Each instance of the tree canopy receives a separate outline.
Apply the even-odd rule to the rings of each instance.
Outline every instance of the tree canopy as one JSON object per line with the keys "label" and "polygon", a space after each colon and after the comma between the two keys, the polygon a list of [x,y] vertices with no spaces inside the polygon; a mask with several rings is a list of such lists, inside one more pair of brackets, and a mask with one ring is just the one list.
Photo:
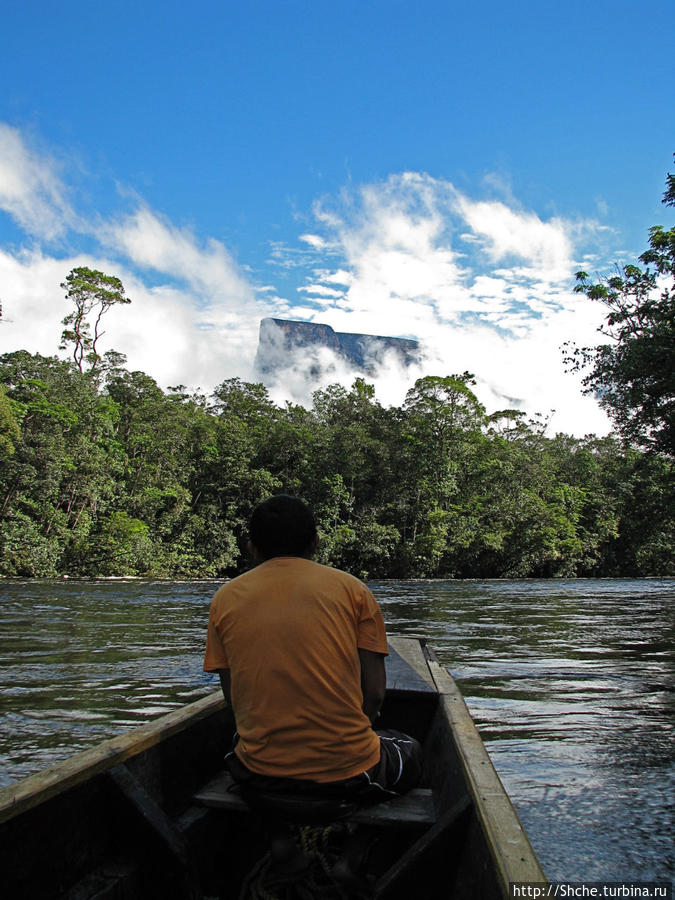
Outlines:
{"label": "tree canopy", "polygon": [[607,357],[596,351],[588,385],[602,386],[624,432],[650,452],[608,438],[546,436],[546,424],[512,408],[488,413],[475,394],[472,373],[418,378],[401,406],[382,407],[371,384],[358,377],[350,389],[337,384],[315,391],[311,408],[273,403],[264,385],[229,378],[209,395],[187,392],[182,385],[163,390],[147,373],[128,370],[121,352],[98,353],[102,317],[114,305],[129,302],[119,279],[85,268],[74,269],[64,283],[75,308],[64,321],[63,343],[73,350],[68,360],[17,351],[0,356],[0,576],[143,575],[155,577],[208,577],[235,574],[246,567],[247,522],[256,503],[280,490],[303,497],[315,511],[320,535],[319,560],[367,577],[494,577],[675,574],[675,512],[668,407],[661,405],[673,370],[662,368],[672,350],[672,286],[660,276],[673,277],[673,233],[653,228],[643,270],[626,266],[616,281],[583,288],[610,307],[608,326],[617,338]]}
{"label": "tree canopy", "polygon": [[675,574],[671,464],[662,456],[622,447],[614,438],[546,437],[540,421],[529,421],[517,410],[501,410],[489,416],[474,395],[471,375],[420,378],[401,407],[384,408],[377,400],[372,386],[359,378],[350,389],[335,385],[316,392],[312,408],[274,405],[264,386],[231,379],[218,386],[210,398],[178,387],[163,391],[149,375],[124,369],[119,360],[100,377],[67,361],[18,351],[0,356],[0,574],[25,576],[84,575],[147,575],[155,577],[210,577],[236,573],[246,566],[247,521],[254,506],[276,490],[301,495],[316,511],[321,540],[318,559],[366,577],[490,577]]}
{"label": "tree canopy", "polygon": [[73,302],[74,310],[63,319],[64,329],[61,336],[60,349],[65,349],[72,345],[72,357],[77,368],[81,373],[86,362],[93,372],[99,367],[101,359],[97,349],[98,340],[104,333],[101,329],[103,317],[112,306],[123,304],[128,304],[132,301],[125,295],[125,290],[120,279],[86,267],[79,267],[71,270],[61,288],[67,291],[66,297]]}
{"label": "tree canopy", "polygon": [[[641,265],[629,264],[618,266],[615,273],[593,283],[586,272],[578,272],[576,290],[605,305],[608,311],[603,333],[611,342],[575,351],[570,359],[575,368],[586,370],[584,383],[588,392],[593,392],[612,418],[618,431],[629,444],[675,456],[675,226],[668,230],[655,225],[649,232],[649,247],[639,258]],[[663,203],[675,207],[675,176],[669,174]]]}

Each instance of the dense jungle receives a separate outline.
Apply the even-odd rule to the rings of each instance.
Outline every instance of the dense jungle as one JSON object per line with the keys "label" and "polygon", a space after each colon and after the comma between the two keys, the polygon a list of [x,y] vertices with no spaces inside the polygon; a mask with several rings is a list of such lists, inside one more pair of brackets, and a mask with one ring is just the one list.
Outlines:
{"label": "dense jungle", "polygon": [[[235,574],[247,566],[246,524],[254,505],[273,492],[301,495],[314,509],[321,539],[318,559],[366,578],[636,576],[675,575],[675,353],[675,230],[654,226],[638,264],[625,264],[595,283],[586,272],[577,272],[577,291],[607,308],[604,342],[592,348],[566,347],[569,369],[584,372],[584,385],[611,415],[617,432],[608,437],[549,435],[545,417],[529,420],[515,408],[488,412],[476,398],[472,373],[419,378],[400,407],[382,407],[371,384],[358,377],[349,390],[337,384],[315,391],[311,407],[273,404],[263,384],[224,380],[209,396],[177,386],[164,391],[147,373],[127,370],[123,353],[97,350],[104,316],[112,306],[130,303],[119,278],[85,268],[73,269],[62,285],[73,310],[64,319],[60,346],[69,359],[17,351],[0,356],[0,575],[30,577],[69,575],[207,577]],[[668,173],[663,203],[675,207],[675,176]]]}
{"label": "dense jungle", "polygon": [[624,447],[616,437],[545,436],[545,421],[529,421],[512,409],[488,415],[474,395],[470,376],[419,379],[400,408],[380,406],[370,385],[358,378],[350,390],[335,385],[315,393],[312,408],[272,404],[263,385],[225,380],[211,396],[189,395],[179,388],[162,391],[149,375],[113,366],[82,372],[72,362],[16,351],[0,358],[0,500],[1,506],[0,573],[11,576],[132,575],[203,577],[235,573],[246,565],[246,521],[254,505],[271,492],[285,491],[303,496],[315,510],[321,535],[320,560],[368,577],[466,577],[675,574],[672,555],[674,540],[671,463],[665,456]]}

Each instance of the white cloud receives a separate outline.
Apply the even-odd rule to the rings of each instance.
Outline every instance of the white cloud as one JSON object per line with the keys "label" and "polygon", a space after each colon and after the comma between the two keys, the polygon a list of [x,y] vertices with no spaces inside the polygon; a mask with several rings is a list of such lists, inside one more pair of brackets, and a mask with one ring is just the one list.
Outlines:
{"label": "white cloud", "polygon": [[181,383],[193,388],[209,389],[228,377],[239,376],[247,380],[252,377],[254,356],[257,343],[258,318],[247,319],[240,312],[221,308],[217,305],[203,307],[200,297],[167,285],[149,289],[135,275],[129,274],[123,280],[133,303],[110,311],[106,334],[112,345],[127,355],[130,368],[142,370],[150,374],[164,387]]}
{"label": "white cloud", "polygon": [[133,262],[141,267],[150,268],[176,278],[183,279],[209,297],[230,297],[238,304],[253,302],[253,289],[240,272],[224,246],[214,239],[209,239],[204,248],[200,247],[194,235],[185,229],[178,229],[147,208],[142,207],[129,216],[103,229],[101,236]]}
{"label": "white cloud", "polygon": [[322,250],[327,246],[326,241],[318,235],[312,234],[303,234],[299,236],[299,240],[300,240],[306,243],[311,247],[317,250]]}
{"label": "white cloud", "polygon": [[[105,230],[106,238],[138,266],[153,269],[168,277],[169,285],[149,291],[138,280],[136,310],[142,310],[129,317],[121,309],[119,319],[130,323],[137,316],[140,321],[122,335],[123,346],[135,346],[138,357],[143,352],[147,359],[146,370],[155,373],[163,385],[170,378],[208,389],[227,377],[252,378],[260,318],[269,314],[270,299],[261,300],[222,243],[210,238],[202,248],[192,232],[174,227],[147,208],[142,208]],[[166,334],[162,343],[153,341],[157,332]],[[187,288],[175,288],[175,280],[187,282]],[[171,352],[167,354],[167,340],[171,345]]]}
{"label": "white cloud", "polygon": [[[72,268],[84,265],[120,276],[132,304],[110,310],[104,321],[100,350],[117,349],[127,355],[129,367],[146,371],[164,386],[181,382],[193,387],[211,387],[224,378],[233,376],[252,377],[259,319],[268,308],[256,300],[253,290],[221,243],[210,240],[201,248],[192,234],[166,223],[145,207],[115,223],[90,228],[90,233],[102,240],[113,253],[71,255],[58,260],[39,250],[0,253],[3,312],[0,347],[4,351],[21,348],[47,355],[57,354],[63,318],[70,310],[60,285]],[[0,135],[14,153],[4,155],[2,198],[24,228],[35,234],[32,217],[44,218],[43,236],[63,234],[73,216],[60,185],[50,175],[50,165],[27,152],[18,134],[4,128]],[[128,263],[164,274],[167,283],[150,288]]]}
{"label": "white cloud", "polygon": [[[424,373],[444,375],[470,370],[478,377],[477,393],[489,410],[515,404],[530,415],[556,410],[550,427],[575,433],[608,430],[608,421],[593,398],[582,396],[578,377],[564,371],[560,346],[565,340],[594,344],[601,313],[571,291],[570,277],[574,270],[575,234],[593,234],[593,223],[570,223],[559,219],[543,220],[537,215],[501,201],[471,200],[448,183],[419,173],[404,173],[378,185],[368,185],[329,208],[325,203],[315,208],[316,220],[336,261],[335,269],[315,268],[304,286],[318,306],[310,318],[331,325],[335,330],[420,338],[425,349]],[[378,395],[401,399],[419,371],[397,371],[391,360],[376,376]],[[335,295],[328,290],[338,283],[345,290]]]}
{"label": "white cloud", "polygon": [[29,234],[48,241],[61,236],[74,224],[76,218],[66,198],[66,191],[56,172],[56,165],[52,160],[38,155],[29,148],[18,130],[0,122],[0,208],[10,215]]}
{"label": "white cloud", "polygon": [[338,269],[337,271],[323,270],[318,270],[322,280],[329,284],[337,284],[345,286],[349,286],[353,282],[354,278],[353,274],[343,269]]}
{"label": "white cloud", "polygon": [[[3,313],[0,341],[1,350],[22,348],[46,354],[55,353],[68,306],[60,286],[71,267],[86,265],[120,276],[133,303],[109,312],[100,349],[126,352],[130,367],[148,372],[163,386],[179,383],[209,389],[226,377],[252,378],[260,318],[278,316],[324,322],[339,331],[419,338],[425,350],[424,366],[404,371],[395,355],[387,354],[378,362],[374,381],[383,402],[401,403],[415,376],[473,371],[478,379],[477,393],[489,410],[515,404],[530,414],[557,409],[552,427],[576,433],[607,430],[607,421],[592,398],[582,397],[578,378],[564,371],[560,346],[567,339],[583,345],[596,343],[601,311],[571,291],[570,279],[581,234],[589,255],[596,225],[543,218],[512,200],[471,199],[448,182],[410,171],[315,206],[315,228],[299,236],[300,247],[278,242],[272,260],[286,272],[304,271],[307,277],[294,298],[284,297],[263,271],[249,276],[223,244],[211,238],[204,241],[145,206],[105,223],[87,224],[77,217],[53,161],[30,150],[19,132],[0,123],[0,205],[32,239],[77,238],[72,228],[98,242],[101,251],[82,254],[75,249],[58,260],[40,249],[0,252]],[[275,399],[308,399],[317,385],[308,379],[306,360],[291,359],[282,383],[275,388]],[[349,386],[357,373],[326,350],[316,356],[329,379]],[[144,272],[155,272],[152,287]]]}
{"label": "white cloud", "polygon": [[526,260],[534,271],[540,273],[550,280],[559,280],[568,277],[572,250],[568,229],[559,218],[544,222],[534,213],[515,210],[500,202],[472,201],[458,193],[457,198],[459,209],[466,223],[481,241],[484,251],[493,263],[497,263],[511,256]]}
{"label": "white cloud", "polygon": [[[365,187],[340,210],[316,209],[317,221],[330,231],[328,244],[341,247],[344,265],[337,270],[342,283],[348,288],[347,302],[334,305],[364,315],[363,296],[371,297],[368,307],[381,309],[386,297],[434,306],[439,319],[453,322],[464,313],[483,314],[491,320],[494,312],[502,313],[501,328],[522,327],[521,303],[556,303],[560,284],[570,276],[573,250],[571,235],[577,227],[557,219],[545,222],[533,213],[507,207],[503,202],[472,201],[457,191],[451,183],[414,173],[390,177],[385,184]],[[317,269],[311,286],[316,294],[316,283],[333,284],[337,274]],[[518,259],[519,264],[497,270],[496,264]],[[331,303],[323,304],[326,313],[332,313]],[[411,327],[403,327],[403,333],[410,333]]]}
{"label": "white cloud", "polygon": [[305,293],[315,295],[331,298],[342,298],[344,295],[344,291],[337,290],[328,286],[319,284],[309,284],[305,286],[301,286],[298,290]]}
{"label": "white cloud", "polygon": [[[209,388],[228,376],[252,377],[259,320],[270,308],[256,299],[255,291],[223,245],[211,238],[201,245],[190,231],[177,228],[146,207],[111,222],[88,223],[76,218],[51,160],[29,150],[20,133],[0,123],[0,204],[31,237],[49,239],[64,235],[77,220],[78,230],[97,240],[106,251],[96,254],[71,254],[59,259],[46,255],[43,249],[0,251],[0,279],[2,284],[3,322],[0,331],[0,350],[5,351],[21,348],[47,355],[57,354],[63,318],[70,310],[60,285],[73,267],[86,265],[121,277],[132,304],[110,310],[103,321],[104,332],[99,345],[102,352],[113,348],[127,354],[129,367],[144,370],[165,386],[178,383]],[[162,273],[164,283],[150,288],[139,273],[143,268]]]}
{"label": "white cloud", "polygon": [[132,302],[128,305],[111,309],[103,321],[104,334],[100,343],[101,350],[117,349],[127,355],[129,368],[144,371],[164,387],[180,383],[208,389],[228,377],[252,378],[258,327],[258,316],[246,317],[242,309],[229,310],[216,304],[204,306],[198,296],[170,285],[151,288],[118,260],[82,256],[59,260],[47,257],[37,252],[22,254],[20,258],[0,251],[0,280],[3,285],[3,322],[0,328],[0,353],[22,348],[49,356],[57,353],[62,327],[61,320],[71,310],[59,285],[72,267],[84,265],[119,275]]}
{"label": "white cloud", "polygon": [[84,260],[76,259],[60,260],[43,256],[40,251],[24,252],[14,255],[0,250],[0,281],[2,285],[3,321],[0,327],[0,349],[4,352],[17,349],[26,349],[46,355],[54,355],[57,351],[62,329],[61,319],[70,311],[63,292],[59,286],[72,267],[84,264]]}

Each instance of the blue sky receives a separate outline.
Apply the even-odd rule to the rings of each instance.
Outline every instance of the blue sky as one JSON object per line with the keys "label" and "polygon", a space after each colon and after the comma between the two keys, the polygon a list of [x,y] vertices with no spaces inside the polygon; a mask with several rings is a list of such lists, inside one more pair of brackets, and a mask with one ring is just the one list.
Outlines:
{"label": "blue sky", "polygon": [[[576,432],[607,430],[606,420],[561,363],[563,340],[594,343],[602,312],[571,292],[571,274],[579,267],[605,273],[615,260],[633,259],[645,248],[647,228],[669,216],[660,201],[675,147],[672,42],[675,8],[671,2],[500,3],[404,2],[160,2],[95,4],[28,0],[0,5],[4,37],[0,73],[0,287],[4,313],[0,347],[54,353],[67,307],[59,284],[73,265],[87,264],[122,277],[133,304],[110,315],[106,340],[163,384],[211,387],[228,376],[251,378],[259,318],[269,315],[326,322],[341,330],[417,337],[425,345],[425,365],[417,372],[399,372],[391,359],[375,379],[383,402],[400,402],[414,375],[474,371],[479,395],[489,410],[514,404],[531,414],[556,409],[551,428]],[[274,399],[306,399],[310,388],[298,363],[273,390]],[[333,376],[349,385],[354,373],[337,367]]]}

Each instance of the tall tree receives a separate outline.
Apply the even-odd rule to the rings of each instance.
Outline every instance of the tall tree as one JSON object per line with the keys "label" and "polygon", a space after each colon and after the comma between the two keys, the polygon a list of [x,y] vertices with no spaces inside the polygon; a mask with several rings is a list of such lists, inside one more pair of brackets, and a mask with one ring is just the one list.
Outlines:
{"label": "tall tree", "polygon": [[[622,437],[631,444],[675,456],[675,226],[667,231],[661,226],[653,226],[649,233],[649,249],[639,257],[642,266],[631,264],[617,267],[617,273],[594,284],[586,272],[578,271],[576,291],[587,295],[591,300],[603,303],[608,309],[606,324],[600,331],[611,341],[591,348],[575,349],[567,359],[574,370],[588,370],[583,380],[587,392],[597,394],[600,403],[609,413]],[[663,203],[675,207],[675,176],[669,173]]]}
{"label": "tall tree", "polygon": [[60,348],[65,349],[72,344],[72,355],[76,366],[82,373],[85,362],[89,364],[90,372],[96,372],[102,360],[97,348],[98,341],[104,333],[101,329],[102,318],[112,306],[131,303],[131,299],[125,296],[125,290],[120,279],[86,267],[79,267],[71,270],[61,288],[66,290],[66,297],[73,302],[75,309],[61,321],[65,327],[61,336]]}
{"label": "tall tree", "polygon": [[486,421],[484,408],[470,388],[476,381],[470,372],[446,377],[428,376],[418,379],[407,394],[404,406],[404,440],[408,455],[408,473],[404,480],[412,488],[406,532],[408,539],[407,555],[418,575],[429,576],[451,572],[452,568],[446,557],[450,548],[469,544],[476,526],[475,518],[461,503],[472,481],[477,449],[483,440],[482,429]]}
{"label": "tall tree", "polygon": [[4,388],[0,385],[0,459],[8,457],[14,454],[15,450],[15,443],[20,439],[20,430],[16,418],[14,409],[11,402],[7,396]]}

